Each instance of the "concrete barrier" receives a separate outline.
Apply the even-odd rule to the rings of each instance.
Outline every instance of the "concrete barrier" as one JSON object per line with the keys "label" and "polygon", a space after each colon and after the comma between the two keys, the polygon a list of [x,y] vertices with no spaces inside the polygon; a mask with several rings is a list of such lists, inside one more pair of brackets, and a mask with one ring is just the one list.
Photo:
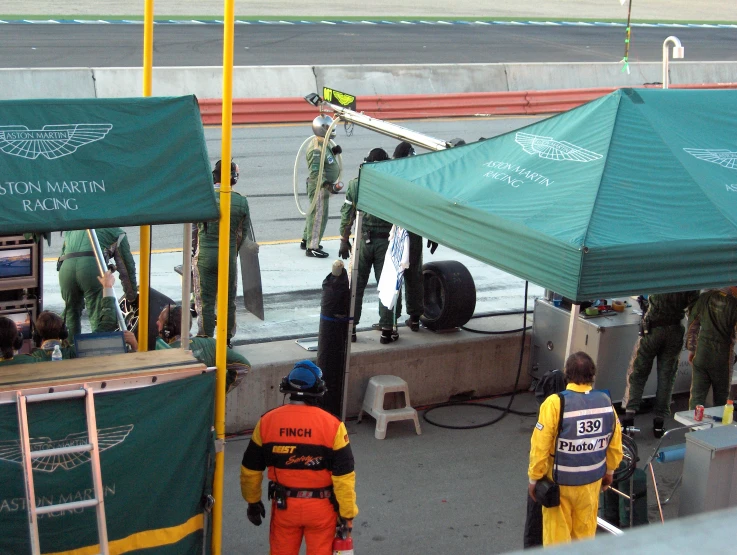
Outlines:
{"label": "concrete barrier", "polygon": [[503,64],[450,64],[398,65],[328,66],[315,66],[315,75],[317,91],[321,92],[323,86],[334,88],[357,96],[366,95],[420,94],[431,94],[504,91],[509,90],[505,73],[506,69]]}
{"label": "concrete barrier", "polygon": [[[661,82],[662,66],[659,62],[632,63],[630,75],[622,72],[620,62],[604,63],[374,65],[354,66],[244,66],[234,68],[234,98],[300,98],[310,92],[321,92],[323,84],[359,96],[504,92],[633,86]],[[39,98],[108,98],[141,96],[142,87],[142,68],[69,68],[65,69],[0,69],[0,99]],[[157,96],[173,96],[193,94],[202,99],[221,98],[222,76],[220,67],[156,67],[153,71],[153,94]],[[733,82],[737,73],[737,62],[685,62],[675,61],[670,64],[671,84]]]}
{"label": "concrete barrier", "polygon": [[[623,64],[615,63],[551,63],[549,64],[505,64],[508,86],[510,91],[530,90],[542,90],[641,86],[646,83],[659,82],[662,71],[662,65],[655,63],[630,63],[630,74],[621,71]],[[705,82],[699,78],[696,82]]]}
{"label": "concrete barrier", "polygon": [[93,70],[88,68],[72,68],[68,69],[0,69],[0,99],[7,100],[49,98],[92,98],[96,97],[93,75]]}
{"label": "concrete barrier", "polygon": [[[728,83],[737,81],[737,62],[711,62],[707,63],[689,62],[671,61],[669,65],[670,81],[671,85],[677,85],[683,83]],[[657,81],[662,81],[662,67],[660,76]]]}
{"label": "concrete barrier", "polygon": [[[234,98],[245,98],[301,97],[315,89],[315,79],[311,66],[244,66],[234,68],[233,79]],[[222,70],[218,67],[154,67],[153,72],[152,91],[154,96],[176,96],[194,93],[198,98],[222,98]],[[105,98],[135,97],[141,95],[142,87],[142,68],[97,68],[93,70],[98,97]]]}
{"label": "concrete barrier", "polygon": [[[446,334],[437,334],[423,330],[415,334],[400,328],[400,340],[390,346],[380,345],[378,332],[369,331],[358,333],[358,342],[352,345],[349,391],[347,399],[347,416],[357,416],[370,377],[383,374],[396,375],[408,382],[412,405],[417,406],[444,402],[454,395],[471,391],[474,396],[487,396],[509,392],[513,388],[519,361],[520,334],[494,335],[480,335],[462,331]],[[315,353],[309,353],[290,340],[236,347],[252,363],[252,370],[236,390],[228,394],[226,409],[226,433],[234,433],[252,428],[263,413],[282,404],[282,396],[278,390],[280,381],[293,367],[294,363],[305,358],[315,360]],[[503,330],[519,325],[518,317],[498,317],[473,321],[474,328],[490,325]],[[523,389],[529,386],[531,379],[528,372],[529,334],[518,388]]]}

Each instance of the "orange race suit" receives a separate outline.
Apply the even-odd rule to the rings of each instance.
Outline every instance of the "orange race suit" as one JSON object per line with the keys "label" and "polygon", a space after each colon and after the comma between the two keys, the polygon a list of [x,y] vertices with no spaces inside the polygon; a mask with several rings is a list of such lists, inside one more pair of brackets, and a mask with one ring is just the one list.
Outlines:
{"label": "orange race suit", "polygon": [[292,402],[264,414],[256,425],[242,461],[241,476],[242,495],[248,503],[257,503],[261,500],[263,471],[267,468],[271,491],[277,486],[286,489],[286,508],[277,508],[277,498],[272,499],[270,531],[270,555],[297,555],[304,535],[308,555],[331,555],[338,514],[345,519],[351,520],[359,513],[356,503],[354,461],[345,425],[332,415],[318,407],[298,402]]}

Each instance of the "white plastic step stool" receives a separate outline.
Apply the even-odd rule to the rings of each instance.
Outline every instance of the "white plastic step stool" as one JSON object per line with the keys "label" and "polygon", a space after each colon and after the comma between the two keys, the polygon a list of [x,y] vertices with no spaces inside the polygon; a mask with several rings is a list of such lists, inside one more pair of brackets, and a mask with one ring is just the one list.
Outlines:
{"label": "white plastic step stool", "polygon": [[[387,375],[380,375],[370,378],[364,398],[361,410],[358,416],[358,420],[360,424],[364,411],[376,419],[375,439],[384,439],[386,435],[387,423],[395,421],[408,420],[413,420],[417,434],[421,435],[421,430],[416,409],[411,407],[407,382],[397,376]],[[404,408],[392,409],[384,409],[384,398],[386,393],[403,392],[406,405]]]}

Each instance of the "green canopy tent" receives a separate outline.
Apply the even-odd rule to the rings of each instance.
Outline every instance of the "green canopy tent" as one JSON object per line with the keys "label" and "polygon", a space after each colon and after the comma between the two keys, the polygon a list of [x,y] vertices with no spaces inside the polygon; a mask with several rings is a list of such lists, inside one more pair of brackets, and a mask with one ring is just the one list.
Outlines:
{"label": "green canopy tent", "polygon": [[182,223],[217,219],[219,214],[212,185],[211,172],[197,100],[193,95],[171,98],[85,99],[0,101],[0,234],[9,234],[149,224]]}
{"label": "green canopy tent", "polygon": [[[0,101],[0,235],[105,227],[217,220],[219,216],[199,108],[195,97],[156,98]],[[51,389],[76,388],[75,379],[94,389],[102,481],[110,552],[201,553],[207,541],[203,497],[211,491],[212,474],[215,374],[193,363],[194,374],[172,358],[161,361],[130,354],[132,366],[123,381],[104,375],[110,364],[99,363],[99,374],[79,370],[73,361],[60,362],[77,373]],[[27,381],[53,383],[52,378],[37,376],[28,380],[20,373],[23,386],[14,386],[12,373],[7,375],[0,399],[0,470],[0,553],[27,553],[33,532],[28,514],[14,387],[27,393]],[[48,454],[32,461],[39,507],[90,499],[90,454]],[[101,548],[95,510],[65,507],[45,514],[40,524],[40,540],[44,553],[108,553],[108,547]],[[77,446],[88,442],[87,421],[78,399],[50,404],[40,403],[27,412],[33,450]],[[147,369],[157,374],[140,377],[133,373]],[[184,362],[195,363],[190,355]]]}
{"label": "green canopy tent", "polygon": [[578,108],[497,137],[448,150],[392,161],[364,165],[360,172],[358,208],[563,295],[577,302],[599,297],[693,289],[737,283],[737,90],[696,90],[622,89]]}

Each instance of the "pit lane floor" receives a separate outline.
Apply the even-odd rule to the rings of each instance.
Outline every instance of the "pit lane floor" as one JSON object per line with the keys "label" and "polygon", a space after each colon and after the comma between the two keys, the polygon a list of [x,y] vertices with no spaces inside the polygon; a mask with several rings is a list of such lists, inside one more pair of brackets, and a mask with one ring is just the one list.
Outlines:
{"label": "pit lane floor", "polygon": [[[354,521],[355,552],[365,555],[394,554],[418,555],[431,554],[491,554],[521,550],[526,507],[527,473],[530,435],[536,419],[512,414],[492,426],[471,430],[454,430],[435,427],[421,419],[422,435],[416,436],[412,422],[390,423],[385,441],[374,439],[375,420],[366,416],[361,424],[351,420],[347,424],[356,464],[358,517]],[[246,519],[246,504],[239,491],[240,462],[249,436],[230,438],[226,446],[223,553],[228,555],[268,553],[268,522],[257,528]],[[466,425],[484,422],[499,415],[498,411],[478,408],[449,407],[436,410],[431,415],[434,421],[451,425]],[[636,423],[642,430],[636,437],[642,466],[656,444],[652,434],[652,413],[637,415]],[[656,464],[655,471],[661,493],[670,492],[682,469],[682,461],[664,465]],[[534,411],[538,407],[531,392],[517,395],[512,408],[519,411]],[[650,526],[658,526],[659,519],[652,488],[649,483]],[[665,506],[666,523],[677,517],[678,497]],[[673,410],[685,410],[687,397],[677,396]],[[508,397],[484,402],[506,406]],[[667,427],[672,428],[680,425],[669,419]],[[271,508],[267,505],[267,520]]]}

